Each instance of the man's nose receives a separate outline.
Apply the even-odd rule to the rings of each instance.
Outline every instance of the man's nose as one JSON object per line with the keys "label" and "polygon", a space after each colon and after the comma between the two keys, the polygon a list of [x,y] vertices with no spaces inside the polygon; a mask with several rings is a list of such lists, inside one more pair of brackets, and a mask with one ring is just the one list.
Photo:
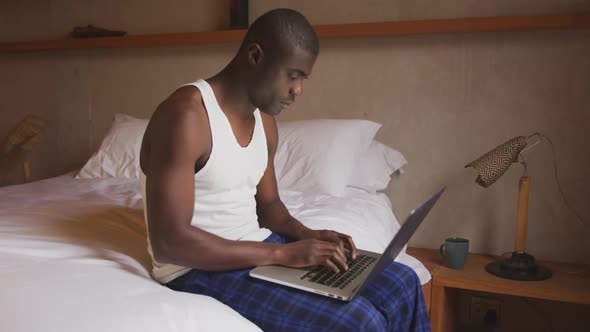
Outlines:
{"label": "man's nose", "polygon": [[291,89],[290,93],[294,96],[298,96],[302,95],[303,91],[303,86],[302,81],[297,81],[297,82]]}

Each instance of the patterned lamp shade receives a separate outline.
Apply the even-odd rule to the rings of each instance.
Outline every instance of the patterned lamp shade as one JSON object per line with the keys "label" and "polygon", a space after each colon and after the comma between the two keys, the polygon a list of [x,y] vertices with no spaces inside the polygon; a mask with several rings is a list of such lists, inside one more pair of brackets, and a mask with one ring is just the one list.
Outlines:
{"label": "patterned lamp shade", "polygon": [[480,157],[476,160],[469,163],[464,167],[474,167],[478,173],[478,175],[475,181],[477,183],[483,187],[487,188],[497,180],[505,173],[512,163],[517,162],[519,153],[527,146],[527,137],[523,136],[518,136],[497,147]]}
{"label": "patterned lamp shade", "polygon": [[18,150],[25,151],[31,151],[35,145],[40,142],[40,135],[44,130],[47,125],[47,121],[37,116],[29,114],[11,130],[9,134],[0,144],[0,156],[5,155]]}

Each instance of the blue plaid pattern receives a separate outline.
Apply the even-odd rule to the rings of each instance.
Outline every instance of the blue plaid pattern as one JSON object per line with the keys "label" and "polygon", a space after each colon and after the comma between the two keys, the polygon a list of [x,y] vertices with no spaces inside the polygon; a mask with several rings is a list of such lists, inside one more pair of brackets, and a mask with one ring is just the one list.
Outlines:
{"label": "blue plaid pattern", "polygon": [[[348,303],[249,277],[247,269],[224,272],[210,272],[194,270],[166,284],[170,289],[210,296],[231,307],[265,331],[380,331],[407,331],[424,332],[431,331],[423,299],[422,291],[418,277],[412,269],[402,264],[394,262],[358,296]],[[264,242],[281,243],[287,242],[279,235],[274,233]]]}

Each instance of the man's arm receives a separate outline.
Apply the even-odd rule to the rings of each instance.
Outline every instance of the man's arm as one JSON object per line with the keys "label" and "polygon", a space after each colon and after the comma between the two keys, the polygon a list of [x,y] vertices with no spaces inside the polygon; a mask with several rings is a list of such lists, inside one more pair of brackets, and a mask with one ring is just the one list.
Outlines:
{"label": "man's arm", "polygon": [[313,237],[313,231],[302,224],[296,219],[292,217],[279,197],[278,189],[274,167],[274,158],[278,144],[278,133],[274,117],[265,114],[261,112],[265,131],[268,148],[268,162],[266,170],[257,187],[256,201],[257,203],[257,212],[259,219],[259,223],[263,226],[292,240],[299,240]]}
{"label": "man's arm", "polygon": [[191,225],[194,206],[194,167],[196,160],[209,151],[209,132],[205,126],[207,120],[201,101],[189,100],[185,97],[166,100],[154,114],[147,132],[149,143],[149,157],[145,159],[142,168],[146,169],[146,203],[149,235],[155,259],[161,262],[206,270],[225,270],[236,269],[259,265],[276,263],[275,254],[278,245],[253,242],[237,242],[224,239]]}
{"label": "man's arm", "polygon": [[210,150],[208,122],[200,97],[198,101],[174,100],[164,102],[154,114],[146,132],[144,143],[149,141],[148,148],[141,150],[148,155],[142,157],[142,168],[146,175],[146,202],[149,237],[155,259],[163,263],[168,263],[210,271],[229,270],[269,264],[277,264],[295,267],[318,265],[325,265],[338,270],[333,262],[339,260],[336,245],[316,240],[301,241],[285,245],[260,242],[227,240],[191,225],[191,221],[194,211],[194,163]]}
{"label": "man's arm", "polygon": [[353,259],[357,257],[357,251],[355,245],[351,237],[334,231],[321,230],[319,231],[309,229],[296,219],[292,217],[279,197],[278,189],[274,167],[274,159],[278,144],[278,132],[275,119],[269,115],[261,113],[264,125],[268,147],[268,163],[267,168],[257,188],[256,200],[257,202],[257,211],[260,224],[269,229],[293,240],[310,239],[318,239],[338,244],[339,248],[343,252],[344,246],[351,251]]}

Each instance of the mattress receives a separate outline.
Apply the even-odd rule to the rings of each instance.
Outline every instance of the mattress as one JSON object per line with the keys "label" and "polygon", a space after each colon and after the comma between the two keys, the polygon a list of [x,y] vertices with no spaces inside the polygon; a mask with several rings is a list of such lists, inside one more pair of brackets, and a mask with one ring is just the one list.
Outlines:
{"label": "mattress", "polygon": [[[140,190],[137,180],[116,178],[104,179],[75,179],[71,173],[62,176],[29,184],[0,188],[0,279],[3,285],[0,291],[0,330],[5,331],[144,331],[260,331],[257,327],[227,306],[209,297],[172,291],[152,280],[149,274],[151,266],[147,251],[146,235]],[[361,190],[349,189],[343,197],[306,194],[281,190],[281,197],[292,214],[308,227],[315,229],[332,229],[351,235],[359,248],[377,252],[382,252],[399,227],[388,198],[383,194],[369,194]],[[430,278],[429,273],[420,262],[403,252],[395,259],[413,268],[424,285]]]}

